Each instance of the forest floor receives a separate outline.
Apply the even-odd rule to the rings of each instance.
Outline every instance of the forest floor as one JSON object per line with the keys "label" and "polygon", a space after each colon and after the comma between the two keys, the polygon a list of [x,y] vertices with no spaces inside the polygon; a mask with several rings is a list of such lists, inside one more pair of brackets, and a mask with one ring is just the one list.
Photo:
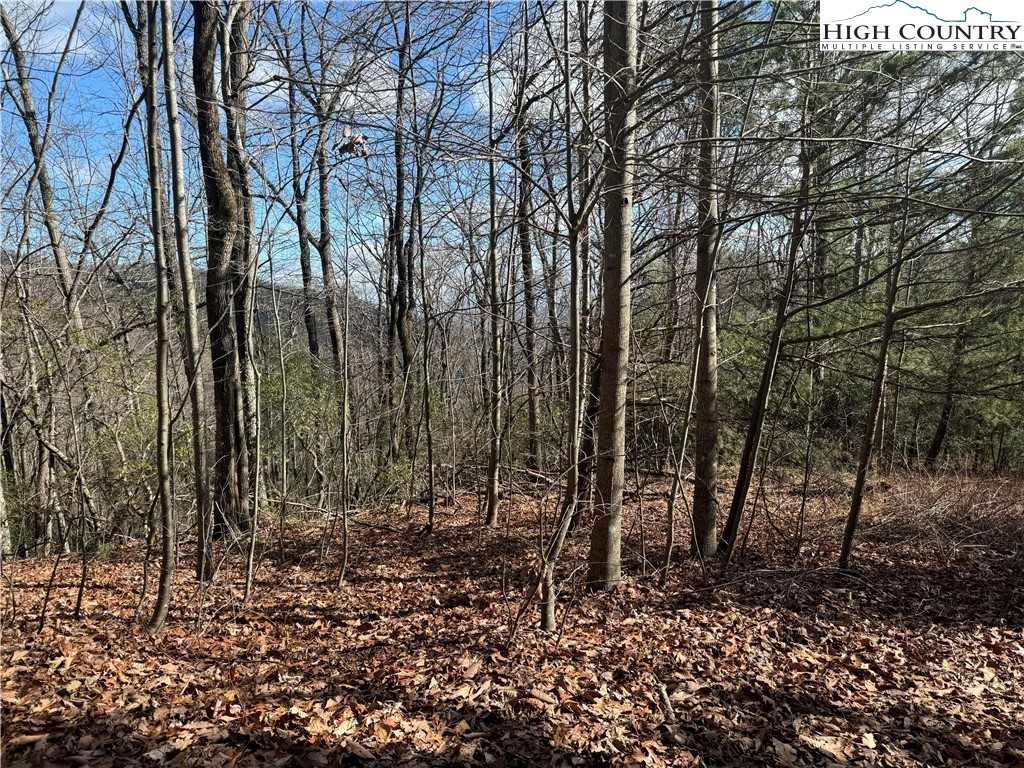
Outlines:
{"label": "forest floor", "polygon": [[[562,556],[563,593],[557,633],[540,633],[536,606],[530,605],[510,640],[512,624],[535,573],[537,522],[545,500],[522,494],[503,501],[501,525],[482,529],[472,495],[440,509],[434,533],[422,535],[423,510],[360,511],[351,521],[351,556],[345,585],[338,589],[339,534],[319,564],[320,528],[291,526],[282,563],[274,534],[265,545],[251,601],[243,605],[241,556],[228,557],[212,586],[199,588],[185,563],[179,570],[168,630],[152,639],[136,618],[144,549],[137,543],[90,562],[81,618],[73,618],[82,561],[76,556],[6,563],[3,570],[2,765],[330,766],[334,765],[599,766],[1024,766],[1024,503],[1018,482],[901,476],[875,489],[867,504],[852,577],[833,569],[845,511],[843,494],[827,487],[808,499],[801,542],[796,537],[801,495],[785,477],[772,479],[748,536],[745,553],[725,575],[689,559],[674,563],[664,588],[658,580],[666,509],[665,495],[657,486],[631,496],[623,524],[625,580],[615,592],[591,597],[581,589],[585,536],[576,536]],[[43,622],[39,614],[52,576],[52,589]]]}

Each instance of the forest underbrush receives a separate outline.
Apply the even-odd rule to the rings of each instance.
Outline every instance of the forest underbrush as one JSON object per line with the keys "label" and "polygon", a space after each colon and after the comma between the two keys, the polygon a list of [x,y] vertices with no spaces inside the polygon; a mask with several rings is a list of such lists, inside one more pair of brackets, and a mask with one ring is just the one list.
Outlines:
{"label": "forest underbrush", "polygon": [[[137,615],[146,548],[138,542],[88,562],[80,615],[74,613],[83,566],[79,555],[6,562],[3,571],[3,764],[7,766],[266,766],[399,765],[534,766],[1007,766],[1024,764],[1024,511],[1019,481],[965,476],[890,475],[878,479],[868,497],[851,575],[834,568],[845,514],[843,493],[797,488],[783,472],[768,477],[743,528],[743,547],[728,570],[686,558],[686,506],[677,505],[677,552],[661,584],[668,488],[654,483],[629,496],[623,522],[625,580],[610,594],[587,595],[583,583],[587,521],[561,554],[558,631],[540,633],[537,606],[528,595],[536,581],[539,522],[556,509],[557,499],[522,492],[505,495],[498,527],[483,528],[471,493],[440,506],[433,532],[423,535],[424,509],[360,510],[350,518],[351,553],[344,584],[339,588],[340,524],[322,547],[325,521],[287,528],[282,557],[276,530],[267,522],[252,598],[243,603],[244,554],[223,550],[214,582],[198,586],[189,560],[196,542],[184,537],[169,626],[158,638],[147,635]],[[155,591],[154,564],[141,614],[145,618]]]}

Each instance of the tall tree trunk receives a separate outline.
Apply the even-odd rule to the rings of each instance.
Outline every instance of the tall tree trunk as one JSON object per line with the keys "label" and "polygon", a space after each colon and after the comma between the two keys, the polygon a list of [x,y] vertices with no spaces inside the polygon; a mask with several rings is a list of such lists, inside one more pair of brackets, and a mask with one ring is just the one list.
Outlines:
{"label": "tall tree trunk", "polygon": [[[405,242],[405,188],[406,182],[404,113],[405,109],[406,81],[410,64],[411,42],[411,0],[405,0],[403,14],[403,31],[398,53],[398,79],[396,91],[394,146],[395,152],[396,195],[389,239],[395,266],[395,282],[392,300],[392,348],[397,345],[402,364],[402,401],[405,402],[405,390],[409,380],[413,357],[411,337],[410,298],[413,285],[411,264]],[[391,459],[397,458],[401,442],[412,425],[400,424],[402,417],[397,408],[393,413]],[[392,388],[397,385],[393,373],[393,348],[390,364],[392,372],[391,379]]]}
{"label": "tall tree trunk", "polygon": [[[591,3],[587,0],[577,0],[580,50],[579,57],[582,64],[579,68],[579,76],[581,99],[580,111],[585,117],[582,123],[583,133],[577,141],[578,165],[577,175],[580,187],[589,187],[593,181],[592,157],[593,147],[596,143],[591,121],[592,109],[591,88],[592,74],[594,67],[590,57],[590,23]],[[574,227],[578,232],[578,245],[580,264],[580,295],[581,337],[586,348],[590,349],[593,305],[591,298],[592,268],[591,257],[591,208],[581,194],[580,204],[576,210]],[[587,367],[581,363],[581,376],[587,376]],[[580,382],[580,392],[587,387],[586,380]],[[571,133],[566,140],[571,144],[573,140]]]}
{"label": "tall tree trunk", "polygon": [[[573,505],[569,531],[573,532],[577,529],[583,510],[590,499],[595,460],[596,433],[599,409],[601,361],[599,357],[595,357],[590,367],[588,392],[586,408],[582,410],[582,421],[579,428],[580,437],[577,443],[576,461],[575,494],[573,498],[566,497],[566,505]],[[580,373],[581,387],[585,378],[581,361]]]}
{"label": "tall tree trunk", "polygon": [[677,190],[671,221],[673,234],[671,244],[666,254],[668,277],[666,301],[668,305],[665,316],[666,331],[662,341],[661,362],[668,363],[674,358],[676,342],[681,315],[681,271],[685,271],[685,258],[682,239],[678,234],[682,226],[683,212],[683,190]]}
{"label": "tall tree trunk", "polygon": [[[417,213],[417,235],[419,263],[421,303],[423,314],[422,358],[422,399],[423,419],[427,453],[428,492],[428,521],[423,532],[428,533],[434,529],[436,511],[435,442],[433,427],[430,368],[431,328],[433,321],[431,314],[427,284],[426,259],[423,235],[422,216]],[[418,208],[420,203],[418,196],[415,204]]]}
{"label": "tall tree trunk", "polygon": [[[288,83],[289,122],[292,177],[292,186],[296,209],[295,216],[299,249],[299,256],[303,296],[303,317],[310,354],[313,359],[320,357],[319,339],[312,282],[312,273],[307,214],[307,197],[308,181],[304,185],[300,165],[298,111],[295,78],[290,76]],[[290,66],[291,55],[290,38],[285,38],[285,54]]]}
{"label": "tall tree trunk", "polygon": [[929,445],[925,459],[925,466],[930,469],[935,467],[942,452],[954,406],[954,400],[952,388],[952,380],[947,385],[935,432]]}
{"label": "tall tree trunk", "polygon": [[876,361],[876,365],[855,481],[842,544],[838,568],[843,571],[849,570],[849,565],[862,506],[868,473],[870,469],[875,443],[874,437],[883,396],[888,358],[888,353],[896,320],[895,307],[900,286],[900,273],[903,261],[903,250],[905,243],[906,217],[905,212],[899,252],[889,274],[884,318]]}
{"label": "tall tree trunk", "polygon": [[328,155],[328,125],[329,115],[325,104],[321,104],[323,110],[318,117],[320,124],[316,155],[318,174],[319,218],[319,236],[317,243],[324,286],[325,303],[334,372],[339,378],[342,372],[343,344],[342,326],[338,302],[338,288],[334,268],[332,234],[330,218],[330,175],[333,166]]}
{"label": "tall tree trunk", "polygon": [[207,281],[206,292],[216,423],[214,466],[214,514],[213,537],[220,537],[237,529],[248,517],[247,441],[245,437],[245,421],[241,406],[241,386],[233,296],[238,287],[232,267],[232,251],[239,227],[236,196],[231,177],[222,155],[219,112],[220,99],[215,84],[219,15],[218,8],[204,0],[194,0],[193,78],[196,98],[197,133],[208,210],[206,234],[207,246]]}
{"label": "tall tree trunk", "polygon": [[887,403],[888,399],[887,394],[889,383],[889,366],[887,358],[882,374],[882,385],[881,396],[876,416],[876,421],[873,431],[869,470],[880,470],[881,455],[884,443]]}
{"label": "tall tree trunk", "polygon": [[[16,412],[9,411],[6,398],[3,392],[2,383],[0,383],[0,468],[13,475],[15,471],[15,455],[13,438],[17,416]],[[0,377],[2,377],[3,366],[2,351],[0,351]],[[2,319],[2,313],[0,313],[0,319]]]}
{"label": "tall tree trunk", "polygon": [[0,567],[2,567],[2,561],[5,556],[11,553],[12,543],[7,515],[3,486],[4,485],[3,474],[3,470],[0,468]]}
{"label": "tall tree trunk", "polygon": [[[577,208],[575,197],[576,186],[573,177],[573,116],[571,96],[573,85],[569,40],[569,4],[563,3],[563,67],[565,96],[564,129],[565,138],[566,184],[565,192],[569,239],[570,278],[569,293],[569,397],[567,427],[569,432],[564,503],[543,555],[540,584],[542,601],[541,628],[545,631],[554,631],[556,605],[555,570],[564,542],[578,516],[580,429],[582,345],[581,270]],[[554,289],[552,284],[549,297],[553,331],[558,328],[554,323]],[[555,238],[552,238],[552,275],[555,267]],[[524,56],[530,41],[524,37]],[[527,23],[527,15],[524,4],[524,30]]]}
{"label": "tall tree trunk", "polygon": [[[0,569],[4,556],[12,552],[12,542],[7,514],[3,487],[4,483],[4,473],[10,473],[12,477],[14,470],[10,439],[11,425],[8,420],[5,400],[3,396],[3,372],[5,368],[3,350],[0,346],[0,429],[2,429],[2,449],[3,459],[0,463]],[[0,307],[0,334],[2,334],[3,320],[3,307]]]}
{"label": "tall tree trunk", "polygon": [[223,48],[221,78],[227,134],[227,165],[236,200],[237,231],[231,250],[231,268],[234,273],[235,289],[233,293],[234,316],[240,385],[238,392],[242,427],[239,438],[242,449],[239,454],[239,494],[247,500],[246,512],[255,510],[260,500],[255,498],[260,470],[256,447],[258,440],[258,370],[256,366],[253,332],[257,267],[255,249],[255,232],[253,196],[247,148],[247,99],[250,58],[249,42],[250,0],[230,0],[221,38]]}
{"label": "tall tree trunk", "polygon": [[637,0],[609,0],[605,4],[605,101],[608,156],[605,180],[605,250],[603,260],[603,310],[595,517],[591,540],[587,583],[593,590],[613,587],[621,578],[621,521],[625,460],[625,423],[631,304],[630,286],[632,239],[632,208],[635,131],[637,115],[635,96],[637,60]]}
{"label": "tall tree trunk", "polygon": [[695,400],[695,455],[693,521],[693,546],[695,555],[701,558],[711,557],[717,549],[718,475],[719,440],[717,414],[717,255],[719,235],[717,169],[717,141],[719,129],[718,66],[717,24],[718,20],[718,0],[710,0],[698,6],[701,24],[701,48],[699,76],[701,139],[698,163],[698,206],[699,224],[696,260],[696,287],[699,311],[698,359]]}
{"label": "tall tree trunk", "polygon": [[[343,326],[339,304],[339,288],[334,266],[334,250],[331,223],[331,199],[330,178],[332,170],[336,167],[329,156],[330,122],[336,106],[336,98],[326,92],[327,83],[319,83],[315,105],[318,130],[315,158],[317,169],[319,234],[316,245],[319,255],[324,288],[324,297],[334,376],[334,392],[338,404],[340,427],[340,440],[343,455],[342,514],[347,515],[348,406],[347,371],[347,327],[348,278],[346,266],[345,303],[346,318]],[[346,218],[345,260],[348,261],[348,219]],[[341,579],[345,573],[342,567]]]}
{"label": "tall tree trunk", "polygon": [[500,316],[501,308],[499,293],[499,264],[497,252],[497,200],[495,115],[493,71],[493,50],[491,36],[491,5],[487,6],[487,83],[488,105],[488,235],[487,258],[488,324],[488,356],[490,373],[488,383],[488,411],[489,427],[485,525],[494,526],[498,517],[499,471],[502,440],[502,340]]}
{"label": "tall tree trunk", "polygon": [[341,392],[340,404],[341,414],[341,511],[343,527],[343,547],[341,568],[339,570],[339,585],[343,583],[347,571],[350,549],[349,506],[352,500],[350,474],[351,439],[350,410],[350,389],[349,366],[351,277],[350,260],[351,246],[350,239],[351,223],[349,217],[350,201],[348,197],[351,179],[347,179],[345,187],[346,199],[344,222],[344,243],[343,276],[344,280],[343,307],[343,324],[341,329],[342,353],[340,362]]}
{"label": "tall tree trunk", "polygon": [[[566,107],[566,166],[568,174],[579,180],[570,185],[580,191],[577,205],[569,195],[568,205],[571,231],[569,237],[570,257],[578,267],[577,285],[579,322],[578,357],[578,368],[570,375],[578,378],[573,395],[578,433],[576,448],[577,466],[574,471],[575,498],[565,500],[573,505],[569,526],[569,531],[575,531],[584,505],[589,501],[595,458],[595,434],[600,385],[600,355],[593,351],[593,365],[587,366],[586,359],[592,353],[591,339],[593,302],[591,296],[592,271],[590,230],[593,174],[591,156],[594,137],[591,128],[591,77],[592,63],[590,59],[590,5],[584,0],[578,0],[576,7],[578,17],[581,66],[577,68],[581,95],[582,135],[574,136],[571,106]],[[574,82],[570,75],[569,40],[567,34],[563,40],[567,78],[565,95],[567,105],[572,105]],[[563,27],[570,28],[567,2],[563,7]],[[582,398],[585,389],[588,393],[587,405],[584,410]],[[573,171],[573,161],[578,162],[578,170]]]}
{"label": "tall tree trunk", "polygon": [[526,134],[527,122],[524,110],[520,107],[517,135],[520,181],[517,220],[523,279],[524,322],[529,441],[528,452],[530,463],[536,470],[543,471],[544,462],[542,454],[540,434],[540,398],[539,365],[537,349],[537,314],[531,230],[533,212],[531,200],[531,158]]}
{"label": "tall tree trunk", "polygon": [[205,433],[205,388],[201,371],[201,353],[195,284],[191,259],[188,226],[188,207],[186,197],[181,133],[178,107],[173,38],[173,12],[171,0],[161,0],[164,59],[164,90],[169,132],[174,226],[185,328],[185,369],[190,385],[189,392],[191,411],[194,482],[198,536],[196,575],[199,580],[206,580],[212,577],[213,564],[210,540],[212,523],[208,479]]}
{"label": "tall tree trunk", "polygon": [[958,332],[954,343],[953,358],[945,383],[945,390],[936,429],[929,444],[925,458],[925,466],[930,469],[934,468],[942,452],[948,432],[949,424],[953,413],[955,402],[955,396],[954,392],[963,353],[966,347],[966,329],[961,328]]}
{"label": "tall tree trunk", "polygon": [[[156,286],[156,377],[155,381],[157,412],[156,441],[157,453],[156,462],[161,538],[161,567],[157,600],[147,629],[152,635],[161,632],[169,611],[175,566],[175,538],[171,484],[169,374],[169,288],[165,234],[165,196],[163,186],[162,153],[158,112],[158,87],[157,4],[138,2],[134,28],[139,72],[143,85],[146,119],[146,156],[150,202],[150,223],[153,245]],[[128,6],[124,2],[123,7],[128,24],[132,24]]]}

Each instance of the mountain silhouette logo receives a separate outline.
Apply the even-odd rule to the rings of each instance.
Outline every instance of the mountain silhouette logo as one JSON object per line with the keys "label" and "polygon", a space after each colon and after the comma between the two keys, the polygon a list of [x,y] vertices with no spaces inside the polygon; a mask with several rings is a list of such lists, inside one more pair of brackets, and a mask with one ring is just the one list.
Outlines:
{"label": "mountain silhouette logo", "polygon": [[874,5],[853,16],[835,21],[852,21],[890,9],[908,13],[918,12],[926,15],[935,21],[950,24],[963,24],[973,22],[972,13],[980,17],[976,22],[992,24],[1012,23],[1016,20],[994,18],[993,13],[974,6],[964,8],[960,18],[946,18],[923,7],[904,0],[893,0],[892,2]]}

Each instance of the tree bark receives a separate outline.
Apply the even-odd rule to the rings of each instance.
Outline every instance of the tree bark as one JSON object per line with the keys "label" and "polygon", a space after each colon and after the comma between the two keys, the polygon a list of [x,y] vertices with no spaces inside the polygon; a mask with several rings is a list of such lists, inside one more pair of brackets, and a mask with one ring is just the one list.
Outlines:
{"label": "tree bark", "polygon": [[[411,264],[405,242],[405,190],[406,182],[404,121],[406,81],[410,64],[411,42],[411,1],[405,0],[403,15],[403,31],[398,53],[398,77],[396,97],[394,139],[396,186],[395,204],[389,236],[389,244],[395,264],[395,283],[392,297],[391,350],[388,363],[390,371],[390,385],[393,389],[396,385],[394,373],[394,358],[395,346],[401,355],[403,403],[405,399],[405,388],[411,371],[413,356],[411,337],[410,297],[413,285]],[[402,416],[396,409],[393,414],[393,421],[390,452],[392,459],[397,458],[403,439],[410,428],[409,424],[400,424]]]}
{"label": "tree bark", "polygon": [[718,57],[717,32],[718,0],[699,4],[702,43],[699,70],[701,133],[698,164],[698,204],[699,226],[696,252],[696,287],[699,310],[698,359],[695,399],[695,452],[693,522],[693,553],[702,559],[711,557],[717,549],[718,475],[719,439],[717,413],[717,257],[719,230],[716,142],[719,134]]}
{"label": "tree bark", "polygon": [[903,259],[903,245],[901,241],[900,251],[889,275],[884,318],[871,393],[854,486],[851,495],[851,503],[844,532],[838,568],[842,571],[848,571],[867,480],[875,444],[874,438],[884,390],[889,348],[896,320],[895,306],[900,286],[899,277]]}
{"label": "tree bark", "polygon": [[[572,97],[573,82],[569,40],[569,4],[564,2],[562,21],[563,66],[565,101],[564,123],[566,174],[567,183],[565,190],[570,268],[569,307],[568,413],[567,426],[569,434],[564,502],[543,556],[540,584],[542,601],[541,630],[554,631],[556,604],[555,569],[565,540],[578,517],[580,432],[581,386],[583,315],[581,310],[582,278],[580,251],[578,209],[575,198],[576,186],[572,169],[574,151]],[[551,283],[549,312],[552,319],[552,329],[556,330],[554,304],[554,289]],[[555,267],[555,246],[552,238],[552,275]],[[524,58],[529,41],[524,36]],[[524,4],[524,29],[527,23],[527,15]]]}
{"label": "tree bark", "polygon": [[953,357],[946,381],[946,385],[937,425],[925,457],[925,465],[929,470],[934,468],[941,454],[948,433],[949,425],[955,407],[955,387],[960,368],[961,358],[966,347],[966,329],[961,329],[957,334],[954,345]]}
{"label": "tree bark", "polygon": [[212,578],[213,564],[210,540],[212,524],[208,478],[205,432],[205,389],[201,368],[201,353],[195,284],[190,252],[188,228],[188,207],[186,197],[181,132],[178,110],[173,34],[173,11],[171,0],[161,0],[164,59],[164,89],[169,132],[174,226],[185,328],[185,371],[190,383],[189,392],[191,409],[194,486],[198,535],[196,574],[200,581]]}
{"label": "tree bark", "polygon": [[127,2],[122,2],[122,9],[135,37],[138,68],[143,85],[146,120],[146,157],[150,204],[150,224],[153,246],[156,287],[156,351],[155,380],[157,413],[156,436],[156,467],[161,539],[161,559],[158,595],[147,630],[151,634],[158,634],[164,627],[169,611],[175,566],[175,537],[171,483],[169,375],[169,287],[165,233],[165,196],[163,186],[162,152],[158,111],[158,85],[157,4],[136,2],[137,15],[133,25]]}
{"label": "tree bark", "polygon": [[[222,56],[221,80],[227,136],[226,150],[227,166],[236,199],[237,232],[231,249],[231,266],[236,287],[233,293],[235,330],[240,382],[241,443],[239,481],[239,493],[247,499],[247,510],[250,515],[258,508],[259,501],[256,497],[260,470],[256,447],[259,439],[258,418],[258,370],[256,365],[253,332],[257,270],[255,247],[255,215],[248,154],[246,149],[247,131],[247,98],[250,63],[250,45],[249,40],[250,0],[230,0],[221,36]],[[248,514],[245,523],[249,528]]]}
{"label": "tree bark", "polygon": [[3,557],[11,552],[11,540],[9,524],[7,517],[5,500],[3,487],[4,483],[2,470],[0,470],[0,566],[2,566]]}
{"label": "tree bark", "polygon": [[591,540],[587,581],[590,589],[608,589],[621,579],[621,521],[625,460],[625,421],[630,332],[631,293],[632,209],[635,131],[637,112],[634,100],[637,70],[637,6],[635,0],[609,0],[605,4],[605,77],[606,138],[608,154],[605,182],[605,251],[603,259],[603,310],[595,517]]}
{"label": "tree bark", "polygon": [[[296,209],[295,216],[299,249],[299,256],[303,296],[303,317],[310,354],[313,359],[320,358],[319,337],[315,311],[315,304],[312,283],[312,273],[307,214],[307,196],[308,182],[304,185],[300,165],[298,130],[298,109],[295,79],[290,76],[288,86],[289,121],[292,174],[292,186]],[[291,66],[291,49],[289,39],[286,35],[285,44],[285,55],[287,66]]]}
{"label": "tree bark", "polygon": [[523,108],[519,109],[517,136],[520,180],[517,214],[523,283],[524,323],[529,440],[528,445],[528,456],[531,467],[543,472],[544,464],[542,453],[540,430],[540,406],[539,363],[537,349],[537,314],[531,231],[533,212],[531,198],[531,157],[526,133],[527,123]]}
{"label": "tree bark", "polygon": [[242,402],[240,365],[233,296],[239,288],[232,265],[232,252],[239,229],[237,201],[231,177],[222,155],[219,113],[220,99],[215,86],[215,65],[217,56],[219,16],[217,7],[203,0],[194,0],[193,78],[196,98],[197,133],[208,211],[206,232],[207,248],[207,280],[206,293],[216,421],[213,506],[214,512],[213,537],[218,538],[245,525],[248,518],[248,451]]}
{"label": "tree bark", "polygon": [[[3,386],[4,356],[2,347],[0,347],[0,427],[2,431],[3,459],[0,463],[0,568],[2,568],[3,557],[12,551],[12,542],[6,508],[4,493],[4,472],[10,473],[13,478],[13,455],[10,450],[10,438],[11,426],[8,421],[5,401],[3,395]],[[2,333],[3,321],[3,308],[0,306],[0,333]]]}
{"label": "tree bark", "polygon": [[317,244],[324,286],[325,303],[334,372],[338,376],[342,374],[343,340],[342,327],[338,303],[338,288],[334,268],[332,234],[330,218],[330,176],[332,165],[328,156],[328,129],[327,122],[329,118],[325,105],[324,110],[318,117],[320,124],[320,131],[316,152],[316,159],[318,172],[319,206],[319,236]]}
{"label": "tree bark", "polygon": [[488,236],[487,259],[488,323],[488,357],[490,374],[488,381],[488,414],[489,426],[485,524],[490,527],[496,524],[498,516],[499,476],[500,455],[502,444],[502,400],[503,354],[500,316],[501,308],[499,293],[499,265],[497,251],[497,196],[496,157],[497,147],[495,131],[493,67],[493,53],[491,37],[491,6],[487,6],[487,40],[488,146]]}

